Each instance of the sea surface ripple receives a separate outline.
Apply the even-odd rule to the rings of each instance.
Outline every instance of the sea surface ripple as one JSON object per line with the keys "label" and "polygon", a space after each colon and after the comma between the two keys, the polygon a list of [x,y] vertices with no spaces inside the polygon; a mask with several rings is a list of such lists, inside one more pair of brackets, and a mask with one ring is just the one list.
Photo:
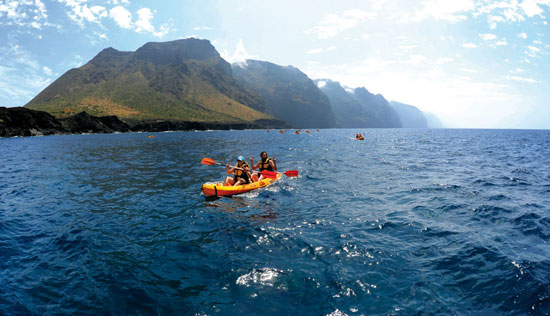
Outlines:
{"label": "sea surface ripple", "polygon": [[[99,135],[74,135],[0,139],[0,315],[108,314],[113,315],[417,315],[550,315],[550,131],[513,130],[341,129],[282,134],[274,130],[155,133],[153,139],[139,133]],[[276,157],[279,171],[299,170],[299,177],[285,177],[267,189],[229,198],[209,199],[200,194],[201,183],[221,181],[225,176],[225,167],[203,165],[199,161],[206,156],[220,163],[234,163],[237,155],[258,159],[263,150]],[[365,141],[354,140],[355,132],[363,132]]]}

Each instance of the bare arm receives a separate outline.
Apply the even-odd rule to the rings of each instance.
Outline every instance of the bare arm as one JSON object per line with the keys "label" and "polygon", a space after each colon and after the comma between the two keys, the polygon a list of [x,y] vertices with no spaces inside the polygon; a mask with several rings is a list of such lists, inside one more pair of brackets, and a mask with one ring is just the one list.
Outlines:
{"label": "bare arm", "polygon": [[234,172],[234,168],[231,168],[230,170],[229,166],[229,162],[226,166],[226,170],[227,174],[230,174]]}
{"label": "bare arm", "polygon": [[252,169],[253,170],[257,170],[255,169],[259,168],[260,162],[258,162],[255,166],[253,162],[253,157],[251,157],[250,160],[250,165]]}

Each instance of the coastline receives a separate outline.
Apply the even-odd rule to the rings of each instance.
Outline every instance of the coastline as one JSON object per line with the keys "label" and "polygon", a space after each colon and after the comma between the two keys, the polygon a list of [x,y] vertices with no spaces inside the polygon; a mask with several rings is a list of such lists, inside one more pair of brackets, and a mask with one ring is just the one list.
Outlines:
{"label": "coastline", "polygon": [[290,126],[283,121],[275,120],[264,120],[247,123],[227,123],[205,122],[157,120],[122,120],[115,116],[106,116],[98,117],[82,112],[66,118],[57,118],[46,112],[17,107],[12,108],[0,107],[0,137],[16,137],[79,134],[91,134],[137,132],[154,132],[177,131],[233,130],[279,128],[289,128]]}

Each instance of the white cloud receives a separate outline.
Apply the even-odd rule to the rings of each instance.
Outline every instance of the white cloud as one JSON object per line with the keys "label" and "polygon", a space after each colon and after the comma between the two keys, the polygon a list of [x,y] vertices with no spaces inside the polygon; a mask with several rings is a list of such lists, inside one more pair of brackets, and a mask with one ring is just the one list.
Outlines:
{"label": "white cloud", "polygon": [[496,41],[495,44],[497,46],[507,46],[507,44],[508,44],[506,39],[504,37],[503,39]]}
{"label": "white cloud", "polygon": [[152,25],[151,20],[153,19],[153,15],[152,11],[148,8],[143,8],[139,10],[138,9],[137,15],[138,13],[138,18],[136,22],[135,23],[136,31],[139,32],[148,32],[152,33],[155,32],[154,26]]}
{"label": "white cloud", "polygon": [[499,16],[489,16],[488,18],[488,22],[492,30],[496,29],[497,25],[497,23],[501,23],[506,21],[505,20],[503,17]]}
{"label": "white cloud", "polygon": [[193,30],[196,31],[210,31],[214,30],[214,28],[206,26],[197,26],[199,27],[194,27]]}
{"label": "white cloud", "polygon": [[424,57],[426,56],[418,55],[413,55],[405,62],[410,65],[417,66],[422,65],[428,62],[429,62],[428,58]]}
{"label": "white cloud", "polygon": [[488,15],[488,22],[491,29],[496,29],[498,23],[503,23],[507,22],[510,23],[522,22],[537,15],[543,17],[544,9],[540,6],[550,6],[550,0],[501,0],[497,1],[486,1],[477,3],[476,11],[473,13],[474,17],[484,15]]}
{"label": "white cloud", "polygon": [[531,58],[537,57],[538,54],[542,52],[541,51],[540,48],[533,46],[527,46],[528,50],[525,51],[525,52],[528,56],[533,57]]}
{"label": "white cloud", "polygon": [[306,52],[306,54],[319,54],[323,52],[324,50],[324,48],[315,48],[317,49],[312,49]]}
{"label": "white cloud", "polygon": [[48,76],[51,76],[53,74],[52,70],[48,67],[47,66],[43,66],[42,69],[44,73]]}
{"label": "white cloud", "polygon": [[20,0],[18,1],[0,1],[0,25],[16,25],[20,27],[28,27],[36,29],[41,29],[45,26],[55,26],[47,22],[47,17],[48,17],[46,8],[44,4],[41,0]]}
{"label": "white cloud", "polygon": [[437,20],[442,20],[454,23],[467,20],[467,16],[463,14],[474,10],[475,6],[473,0],[455,0],[451,1],[445,0],[428,0],[428,1],[423,2],[423,8],[415,11],[414,14],[406,13],[401,13],[397,22],[403,23],[418,22],[430,18]]}
{"label": "white cloud", "polygon": [[467,68],[462,68],[460,69],[462,72],[471,73],[477,73],[479,72],[475,69]]}
{"label": "white cloud", "polygon": [[510,71],[511,73],[515,74],[519,74],[525,72],[525,70],[521,68],[518,67]]}
{"label": "white cloud", "polygon": [[89,22],[100,23],[100,19],[107,17],[108,13],[104,6],[93,6],[89,8],[85,0],[60,0],[61,3],[63,3],[71,9],[67,14],[71,20],[77,23],[82,27],[84,27],[84,22]]}
{"label": "white cloud", "polygon": [[542,4],[548,5],[550,2],[546,1],[528,0],[523,0],[521,4],[520,5],[523,10],[528,17],[531,17],[535,15],[540,15],[543,11],[538,5],[539,1]]}
{"label": "white cloud", "polygon": [[438,58],[435,62],[435,64],[436,64],[440,65],[449,63],[453,61],[453,59],[452,58],[444,57],[440,57],[442,58]]}
{"label": "white cloud", "polygon": [[535,84],[533,83],[538,83],[538,81],[532,78],[523,77],[517,76],[506,76],[506,79],[511,81],[515,81],[522,82],[530,83]]}
{"label": "white cloud", "polygon": [[117,24],[123,28],[127,29],[131,29],[133,27],[132,18],[132,14],[125,8],[121,6],[116,6],[109,11],[109,15]]}
{"label": "white cloud", "polygon": [[312,49],[306,52],[306,54],[310,55],[313,54],[319,54],[324,52],[336,50],[336,46],[330,46],[326,48],[320,48]]}
{"label": "white cloud", "polygon": [[365,11],[357,9],[344,11],[341,15],[332,13],[325,15],[318,25],[306,31],[305,34],[314,34],[320,39],[328,39],[333,37],[346,30],[355,28],[360,22],[367,20],[371,20],[377,17],[375,13]]}
{"label": "white cloud", "polygon": [[129,4],[129,1],[109,1],[109,4],[116,5],[108,11],[105,7],[96,5],[89,8],[86,2],[89,0],[58,0],[71,8],[71,11],[67,13],[70,18],[84,28],[84,22],[101,23],[101,19],[109,17],[115,21],[122,28],[130,30],[133,29],[137,32],[148,32],[153,34],[154,36],[161,37],[171,31],[168,23],[161,26],[157,32],[153,24],[152,25],[153,13],[150,8],[142,8],[137,11],[138,19],[134,22],[132,21],[133,17],[130,11],[120,4]]}
{"label": "white cloud", "polygon": [[[134,28],[136,32],[140,33],[147,32],[157,37],[162,37],[167,34],[170,30],[167,24],[162,25],[157,32],[152,22],[154,16],[152,11],[148,8],[142,8],[137,11],[138,17],[134,24]],[[119,24],[124,27],[126,27],[122,25],[128,26],[126,28],[132,28],[131,17],[130,12],[118,9],[120,10],[120,14],[123,18],[123,25]]]}
{"label": "white cloud", "polygon": [[495,34],[487,33],[483,33],[485,34],[479,34],[479,37],[485,41],[488,42],[490,47],[505,46],[507,45],[507,40],[504,38],[500,39],[499,40]]}
{"label": "white cloud", "polygon": [[320,88],[324,88],[322,87],[326,86],[327,82],[323,80],[319,80],[318,82],[317,80],[317,87]]}
{"label": "white cloud", "polygon": [[487,34],[479,34],[479,37],[486,41],[493,40],[495,40],[497,38],[495,34],[485,33]]}
{"label": "white cloud", "polygon": [[170,21],[164,24],[159,27],[159,31],[154,32],[153,35],[157,37],[162,37],[172,31],[173,29],[169,26],[171,22]]}
{"label": "white cloud", "polygon": [[119,5],[121,3],[128,4],[130,3],[129,0],[110,0],[109,3],[111,3],[115,5]]}
{"label": "white cloud", "polygon": [[451,22],[456,22],[467,19],[464,15],[458,15],[455,13],[462,12],[466,12],[470,11],[474,9],[474,4],[472,0],[455,0],[451,1],[443,0],[431,0],[424,3],[424,7],[423,12],[437,20],[445,20]]}
{"label": "white cloud", "polygon": [[226,60],[231,63],[236,63],[240,64],[241,67],[246,67],[246,60],[249,59],[257,59],[257,57],[248,53],[244,46],[243,41],[241,38],[238,43],[234,53],[231,56],[226,52],[221,53],[222,58]]}
{"label": "white cloud", "polygon": [[71,57],[71,62],[66,66],[69,68],[78,68],[84,64],[84,59],[82,56],[78,55],[74,55],[72,59]]}
{"label": "white cloud", "polygon": [[523,33],[518,34],[518,37],[523,39],[527,39],[527,34],[523,32]]}
{"label": "white cloud", "polygon": [[92,6],[90,9],[91,12],[95,15],[100,18],[104,18],[108,17],[108,11],[102,6]]}
{"label": "white cloud", "polygon": [[525,20],[525,17],[519,13],[517,9],[508,9],[504,11],[503,14],[507,21],[514,22],[520,22]]}
{"label": "white cloud", "polygon": [[479,46],[473,43],[464,43],[463,42],[462,47],[467,48],[476,48]]}
{"label": "white cloud", "polygon": [[9,100],[10,104],[2,104],[9,106],[21,106],[28,102],[36,93],[47,86],[51,81],[48,77],[53,73],[48,66],[41,66],[36,60],[34,56],[19,45],[7,45],[0,48],[0,94]]}

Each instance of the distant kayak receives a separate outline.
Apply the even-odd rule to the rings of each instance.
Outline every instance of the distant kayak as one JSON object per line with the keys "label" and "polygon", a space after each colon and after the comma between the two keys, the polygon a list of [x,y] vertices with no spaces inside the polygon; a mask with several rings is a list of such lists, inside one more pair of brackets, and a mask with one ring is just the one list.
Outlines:
{"label": "distant kayak", "polygon": [[364,137],[356,137],[357,140],[364,140]]}
{"label": "distant kayak", "polygon": [[236,195],[252,191],[257,189],[266,187],[270,185],[276,181],[281,178],[282,174],[278,172],[275,178],[263,178],[261,181],[243,185],[233,186],[223,186],[223,183],[209,184],[203,184],[201,188],[202,192],[206,197],[219,196],[227,196]]}

